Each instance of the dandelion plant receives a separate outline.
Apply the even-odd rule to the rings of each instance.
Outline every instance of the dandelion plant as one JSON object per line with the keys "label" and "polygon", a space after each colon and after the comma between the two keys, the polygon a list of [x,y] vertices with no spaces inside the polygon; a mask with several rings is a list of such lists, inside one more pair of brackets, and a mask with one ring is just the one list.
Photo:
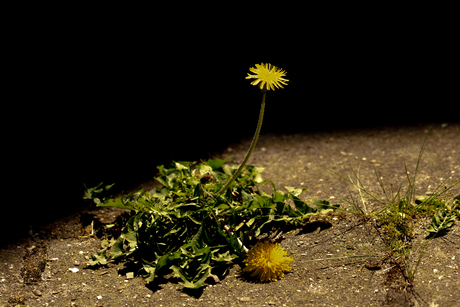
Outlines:
{"label": "dandelion plant", "polygon": [[[286,85],[285,71],[269,64],[256,65],[256,68],[249,68],[255,75],[248,75],[247,79],[256,78],[251,84],[259,86],[263,94],[260,115],[255,135],[250,148],[244,160],[239,166],[217,158],[199,163],[193,162],[173,161],[170,166],[157,166],[161,176],[155,178],[162,186],[149,191],[143,191],[98,203],[98,207],[111,206],[130,210],[129,216],[120,227],[110,226],[121,230],[118,236],[109,237],[102,242],[102,250],[91,258],[90,265],[103,265],[113,261],[137,259],[146,282],[154,282],[156,276],[170,272],[181,279],[183,287],[192,288],[202,288],[208,279],[219,282],[234,262],[247,263],[245,272],[255,271],[252,275],[262,281],[274,281],[292,269],[288,265],[291,260],[278,243],[263,243],[257,238],[279,224],[304,225],[312,215],[323,214],[337,209],[339,205],[331,205],[328,201],[314,200],[315,208],[311,207],[298,197],[306,190],[293,187],[286,187],[288,193],[278,190],[272,182],[273,193],[270,195],[260,190],[259,186],[270,182],[262,179],[263,168],[247,165],[248,160],[257,142],[262,122],[265,104],[266,92]],[[232,184],[235,180],[239,184]]]}

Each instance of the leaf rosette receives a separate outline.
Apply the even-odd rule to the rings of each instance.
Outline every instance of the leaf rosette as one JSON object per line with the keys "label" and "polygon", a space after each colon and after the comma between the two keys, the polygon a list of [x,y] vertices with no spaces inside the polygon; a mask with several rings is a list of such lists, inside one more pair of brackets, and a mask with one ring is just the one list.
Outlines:
{"label": "leaf rosette", "polygon": [[331,205],[330,202],[312,199],[316,208],[311,207],[298,197],[306,190],[286,186],[287,193],[277,189],[272,182],[273,194],[264,193],[258,186],[269,182],[261,178],[262,168],[247,165],[223,195],[218,193],[228,180],[237,171],[238,166],[216,158],[197,164],[193,162],[173,162],[170,168],[159,166],[160,177],[154,178],[163,186],[149,191],[143,191],[98,203],[98,207],[111,206],[130,210],[130,215],[118,238],[103,241],[103,250],[92,257],[91,265],[105,264],[111,261],[134,258],[141,259],[145,273],[144,278],[147,282],[153,282],[156,276],[170,270],[176,276],[182,279],[183,286],[189,288],[199,288],[204,286],[207,279],[212,277],[216,283],[223,277],[234,262],[247,256],[243,244],[252,244],[259,235],[277,224],[300,226],[307,222],[312,215],[323,214],[337,209],[340,205]]}

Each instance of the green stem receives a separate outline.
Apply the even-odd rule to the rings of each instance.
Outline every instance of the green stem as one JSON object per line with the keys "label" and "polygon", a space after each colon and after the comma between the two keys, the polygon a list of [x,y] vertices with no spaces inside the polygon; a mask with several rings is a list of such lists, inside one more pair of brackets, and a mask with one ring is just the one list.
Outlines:
{"label": "green stem", "polygon": [[259,117],[259,119],[255,135],[254,136],[249,150],[244,160],[237,170],[230,179],[218,193],[219,194],[223,193],[236,178],[242,170],[246,164],[254,149],[256,145],[258,139],[262,124],[265,106],[266,90],[264,89],[263,91],[263,95],[261,107]]}

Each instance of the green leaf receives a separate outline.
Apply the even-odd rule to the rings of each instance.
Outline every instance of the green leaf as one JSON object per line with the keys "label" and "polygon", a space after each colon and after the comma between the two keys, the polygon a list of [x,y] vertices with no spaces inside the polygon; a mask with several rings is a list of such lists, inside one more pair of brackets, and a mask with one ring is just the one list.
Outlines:
{"label": "green leaf", "polygon": [[160,172],[162,175],[166,175],[167,173],[167,172],[163,165],[159,165],[161,166],[157,166],[157,168]]}
{"label": "green leaf", "polygon": [[219,262],[226,262],[231,261],[236,258],[234,257],[236,256],[230,255],[230,251],[227,250],[225,253],[221,254],[219,252],[218,256],[213,256],[212,260]]}
{"label": "green leaf", "polygon": [[117,207],[122,209],[126,209],[130,210],[134,208],[130,205],[126,205],[123,201],[121,197],[114,199],[110,199],[102,203],[97,204],[97,207]]}
{"label": "green leaf", "polygon": [[275,185],[271,182],[270,182],[272,186],[273,190],[274,193],[272,197],[272,201],[276,203],[280,202],[284,202],[286,198],[285,197],[285,193],[280,190],[276,189]]}
{"label": "green leaf", "polygon": [[269,215],[267,220],[259,226],[256,230],[255,235],[256,237],[259,236],[260,233],[264,226],[269,223],[273,221],[274,219],[274,215]]}
{"label": "green leaf", "polygon": [[254,217],[252,218],[247,222],[246,223],[247,226],[250,227],[251,227],[251,225],[255,222],[256,218]]}
{"label": "green leaf", "polygon": [[287,186],[284,187],[288,190],[288,192],[291,194],[297,197],[303,193],[304,192],[308,190],[306,189],[301,189],[293,187]]}
{"label": "green leaf", "polygon": [[90,199],[96,202],[96,198],[100,203],[100,199],[105,199],[105,197],[110,189],[114,184],[103,186],[103,182],[102,182],[95,187],[91,188],[87,188],[87,187],[83,182],[84,190],[84,194],[83,199]]}
{"label": "green leaf", "polygon": [[243,190],[242,192],[241,190],[241,195],[243,202],[243,204],[248,204],[252,202],[254,198],[249,194],[247,193]]}
{"label": "green leaf", "polygon": [[104,265],[108,263],[108,261],[105,250],[91,256],[91,260],[89,261],[90,265],[95,265],[99,264]]}
{"label": "green leaf", "polygon": [[217,173],[213,171],[212,173],[211,173],[216,180],[220,183],[225,184],[229,178],[231,176],[227,176],[226,174]]}
{"label": "green leaf", "polygon": [[272,203],[272,199],[270,197],[255,195],[255,198],[252,203],[250,207],[251,209],[258,208],[264,208],[273,209],[276,207],[275,204]]}
{"label": "green leaf", "polygon": [[208,161],[202,163],[209,166],[213,169],[211,170],[216,170],[218,169],[225,163],[229,160],[228,158],[224,160],[223,160],[217,158],[213,159],[209,159]]}
{"label": "green leaf", "polygon": [[316,212],[317,210],[314,209],[307,205],[307,203],[303,201],[296,196],[290,192],[290,197],[293,201],[296,208],[300,213],[305,214],[309,213],[311,214]]}
{"label": "green leaf", "polygon": [[152,197],[159,198],[159,199],[164,201],[169,194],[168,191],[168,189],[164,188],[163,188],[159,191],[155,188],[152,194]]}
{"label": "green leaf", "polygon": [[110,250],[110,257],[111,259],[115,259],[121,256],[125,253],[123,245],[124,245],[124,240],[121,236],[115,243]]}
{"label": "green leaf", "polygon": [[195,187],[193,195],[193,197],[202,197],[204,196],[204,192],[203,187],[201,183],[198,183]]}
{"label": "green leaf", "polygon": [[154,281],[155,275],[156,265],[155,263],[151,263],[147,261],[144,259],[142,259],[143,263],[143,268],[147,273],[147,275],[143,276],[144,279],[147,283],[152,282]]}
{"label": "green leaf", "polygon": [[203,248],[203,241],[202,237],[203,233],[203,224],[199,229],[198,231],[192,239],[191,244],[194,251],[196,252],[201,249]]}
{"label": "green leaf", "polygon": [[104,239],[101,243],[101,247],[106,249],[107,248],[112,247],[115,243],[117,241],[113,238],[109,239],[111,240]]}
{"label": "green leaf", "polygon": [[[168,188],[172,188],[166,180],[161,177],[155,177],[154,179],[156,180],[164,186]],[[164,177],[165,178],[167,177]]]}
{"label": "green leaf", "polygon": [[126,226],[123,230],[120,236],[120,238],[124,238],[128,243],[131,250],[132,249],[137,248],[138,242],[138,230],[142,223],[141,219],[143,215],[142,213],[133,216],[129,219]]}
{"label": "green leaf", "polygon": [[430,225],[426,230],[427,231],[431,233],[435,236],[441,232],[448,229],[449,228],[453,225],[453,222],[456,218],[452,211],[444,210],[437,210],[434,216]]}
{"label": "green leaf", "polygon": [[192,289],[197,289],[203,287],[204,285],[205,280],[207,279],[210,274],[211,268],[206,269],[201,275],[198,280],[194,281],[193,282],[194,278],[189,278],[184,274],[183,269],[177,266],[173,265],[172,264],[171,268],[173,271],[175,276],[179,277],[181,278],[183,282],[180,282],[184,287]]}
{"label": "green leaf", "polygon": [[230,244],[235,251],[240,255],[245,255],[245,253],[243,249],[240,245],[238,239],[238,237],[235,232],[233,235],[229,234],[229,236]]}
{"label": "green leaf", "polygon": [[460,204],[460,194],[455,197],[454,198],[454,203]]}
{"label": "green leaf", "polygon": [[231,177],[236,170],[238,169],[238,165],[235,164],[231,165],[225,164],[227,165],[222,166],[222,168],[225,174]]}
{"label": "green leaf", "polygon": [[212,172],[213,170],[214,169],[210,166],[206,165],[197,165],[196,168],[199,172],[201,176],[202,175],[208,172]]}
{"label": "green leaf", "polygon": [[329,202],[325,200],[320,200],[313,197],[312,199],[318,211],[324,214],[330,211],[334,211],[340,207],[340,205],[331,205],[330,202]]}
{"label": "green leaf", "polygon": [[153,282],[156,274],[158,274],[161,269],[166,266],[170,263],[169,258],[170,260],[170,256],[169,254],[165,254],[159,258],[157,254],[157,259],[154,263],[149,262],[144,259],[142,259],[143,263],[143,266],[144,270],[148,273],[145,277],[144,275],[144,280],[147,282]]}
{"label": "green leaf", "polygon": [[245,168],[249,173],[249,177],[251,177],[252,175],[254,183],[260,184],[264,184],[268,182],[268,180],[263,181],[261,174],[265,169],[266,168],[252,166],[250,165],[246,165]]}
{"label": "green leaf", "polygon": [[191,162],[181,161],[179,162],[175,162],[174,164],[177,170],[189,170],[189,168],[192,163]]}

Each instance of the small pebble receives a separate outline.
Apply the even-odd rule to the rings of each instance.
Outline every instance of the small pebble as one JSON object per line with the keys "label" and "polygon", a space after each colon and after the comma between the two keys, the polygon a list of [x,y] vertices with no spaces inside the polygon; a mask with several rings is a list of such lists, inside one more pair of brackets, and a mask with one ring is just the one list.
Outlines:
{"label": "small pebble", "polygon": [[37,296],[42,296],[42,292],[39,290],[37,289],[32,292]]}

